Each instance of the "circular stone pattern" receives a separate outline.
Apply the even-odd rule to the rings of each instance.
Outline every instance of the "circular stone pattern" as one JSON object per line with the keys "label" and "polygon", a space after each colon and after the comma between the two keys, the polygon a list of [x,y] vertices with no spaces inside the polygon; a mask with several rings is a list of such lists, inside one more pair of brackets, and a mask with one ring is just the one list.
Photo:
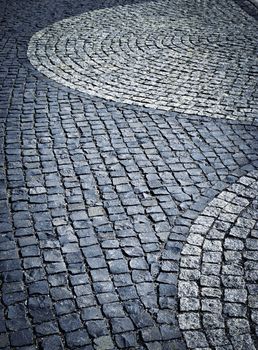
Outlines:
{"label": "circular stone pattern", "polygon": [[254,75],[257,64],[256,46],[258,37],[257,22],[245,13],[232,0],[163,0],[152,2],[146,2],[94,11],[60,21],[38,32],[31,38],[28,50],[28,56],[32,64],[46,76],[64,85],[82,92],[112,100],[164,110],[173,110],[190,114],[245,119],[254,119],[258,104],[256,79]]}
{"label": "circular stone pattern", "polygon": [[178,288],[180,306],[179,315],[179,325],[182,330],[189,349],[236,349],[254,350],[258,348],[258,218],[258,170],[243,177],[235,184],[223,192],[208,205],[192,226],[186,243],[182,251]]}

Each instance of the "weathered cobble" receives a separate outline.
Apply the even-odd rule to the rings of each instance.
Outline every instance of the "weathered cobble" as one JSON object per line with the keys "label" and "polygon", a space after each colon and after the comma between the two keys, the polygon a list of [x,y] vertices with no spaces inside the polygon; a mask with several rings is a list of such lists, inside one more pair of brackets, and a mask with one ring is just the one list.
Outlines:
{"label": "weathered cobble", "polygon": [[[253,110],[243,110],[236,100],[220,113],[207,111],[213,104],[210,93],[206,97],[207,104],[199,110],[191,109],[180,114],[172,103],[170,112],[158,109],[152,97],[152,108],[126,104],[119,94],[114,102],[69,87],[64,81],[51,80],[32,67],[27,56],[27,49],[31,38],[39,30],[49,30],[54,22],[68,18],[65,23],[71,23],[70,16],[79,15],[78,34],[81,30],[81,18],[92,16],[92,25],[96,25],[95,16],[109,13],[121,29],[115,9],[123,12],[126,20],[130,9],[146,8],[145,15],[149,13],[150,17],[140,19],[147,26],[156,26],[158,13],[163,19],[164,11],[160,2],[110,1],[31,1],[3,2],[1,19],[0,82],[0,172],[0,231],[0,262],[1,284],[0,323],[0,349],[148,349],[223,348],[216,343],[218,337],[232,343],[228,349],[237,347],[233,340],[237,334],[243,335],[243,345],[254,341],[257,320],[256,281],[257,238],[255,206],[248,206],[255,190],[248,182],[258,164],[258,136],[254,112],[258,109],[253,86],[241,85],[250,66],[249,58],[238,76],[243,93]],[[249,24],[257,26],[252,18],[231,2],[211,1],[220,15],[216,18],[223,29],[227,17],[229,27],[239,20],[243,25],[240,31],[252,43],[255,36],[251,36]],[[223,292],[223,310],[229,321],[224,335],[223,319],[214,317],[214,308],[221,306],[212,301],[220,300]],[[193,5],[186,1],[180,5],[182,18],[190,18]],[[238,56],[247,57],[242,43],[236,40]],[[205,17],[215,23],[208,6],[204,6]],[[236,17],[222,12],[231,4]],[[223,192],[231,184],[235,184],[226,199]],[[199,278],[203,292],[203,299],[199,299]],[[186,66],[183,60],[178,66],[181,73]],[[208,228],[213,225],[212,236],[208,236]],[[202,271],[199,257],[203,248]],[[202,40],[196,47],[198,53],[203,44]],[[217,205],[209,205],[215,196]],[[252,85],[253,77],[251,73],[247,76]],[[231,264],[244,259],[244,264]],[[247,211],[242,215],[242,207],[248,207]],[[194,225],[194,235],[188,233]],[[223,272],[220,276],[220,266],[223,262]],[[229,237],[222,236],[231,229]],[[221,41],[223,51],[226,38]],[[211,33],[209,24],[205,33]],[[66,53],[57,51],[66,59]],[[211,324],[217,324],[215,333]],[[227,200],[226,212],[222,211]],[[211,329],[208,336],[204,330]]]}
{"label": "weathered cobble", "polygon": [[257,115],[257,94],[256,90],[257,56],[256,42],[257,24],[255,20],[248,16],[232,0],[187,1],[166,0],[122,6],[91,12],[59,22],[35,34],[31,39],[28,50],[29,59],[34,66],[49,77],[62,84],[80,91],[117,101],[144,106],[193,114],[226,118],[254,120]]}
{"label": "weathered cobble", "polygon": [[[205,346],[212,348],[223,346],[232,349],[242,348],[251,349],[257,349],[257,329],[257,283],[257,222],[258,172],[254,171],[240,178],[237,183],[224,190],[213,200],[209,204],[191,226],[189,235],[182,251],[182,258],[180,262],[179,281],[179,299],[180,305],[179,316],[179,325],[183,332],[188,348],[194,349]],[[220,226],[221,220],[229,225]],[[195,265],[190,265],[194,259]]]}

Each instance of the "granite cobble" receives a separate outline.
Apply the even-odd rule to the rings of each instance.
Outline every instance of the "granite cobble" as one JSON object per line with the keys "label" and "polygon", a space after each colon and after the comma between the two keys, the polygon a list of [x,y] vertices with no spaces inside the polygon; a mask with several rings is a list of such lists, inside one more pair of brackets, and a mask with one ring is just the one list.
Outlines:
{"label": "granite cobble", "polygon": [[30,41],[28,52],[29,59],[35,67],[50,78],[64,85],[80,91],[112,100],[166,110],[172,110],[185,113],[226,118],[254,120],[257,113],[257,97],[255,91],[256,82],[255,78],[257,63],[255,49],[257,26],[256,21],[247,15],[232,1],[202,1],[194,2],[186,1],[166,0],[121,6],[91,12],[56,23],[35,34]]}
{"label": "granite cobble", "polygon": [[[179,326],[183,330],[188,348],[195,349],[206,344],[212,349],[222,345],[234,349],[240,348],[257,349],[257,333],[256,302],[257,296],[253,295],[256,278],[255,265],[253,253],[257,252],[256,238],[252,238],[257,230],[257,170],[242,177],[234,184],[222,192],[214,199],[208,205],[190,228],[190,234],[182,251],[184,259],[180,262],[179,285],[179,300],[180,304],[179,315]],[[220,228],[221,234],[219,241],[214,234],[214,228],[222,216],[228,220],[229,226]],[[187,275],[183,274],[186,262],[191,261],[195,258],[196,265],[190,269],[191,273]],[[185,285],[195,287],[195,292],[191,294],[185,289]],[[245,235],[236,235],[236,228],[248,231]],[[212,207],[219,208],[215,217],[210,215]],[[188,248],[188,244],[194,248],[198,247],[198,251]],[[232,216],[232,207],[237,214]],[[219,254],[218,259],[214,258],[214,254]],[[197,224],[201,218],[202,226]],[[215,242],[220,242],[219,247]],[[195,270],[200,274],[194,274]],[[191,237],[197,236],[196,240]]]}
{"label": "granite cobble", "polygon": [[[0,18],[0,122],[0,270],[1,278],[0,323],[0,349],[85,349],[90,350],[126,349],[177,350],[189,348],[238,349],[239,342],[247,349],[257,346],[257,220],[255,195],[257,188],[258,138],[255,114],[257,107],[257,92],[254,85],[254,48],[256,21],[231,1],[165,1],[84,1],[44,0],[39,3],[28,0],[8,2],[0,0],[3,11]],[[84,73],[78,84],[83,87],[89,77],[97,83],[90,93],[90,80],[84,90],[73,85],[74,71],[67,79],[72,59],[77,66],[81,45],[86,47]],[[129,87],[127,77],[132,74],[132,62],[147,63],[153,54],[154,79],[149,71],[135,72]],[[168,91],[156,89],[161,70],[168,75]],[[59,42],[55,48],[51,42],[42,46],[40,32],[52,36]],[[119,75],[111,75],[111,58],[123,65]],[[109,44],[116,54],[103,63],[102,56]],[[89,69],[89,47],[93,56],[100,64]],[[104,98],[102,88],[110,88],[108,100]],[[221,32],[218,36],[211,31],[217,23]],[[101,69],[106,81],[95,79]],[[189,73],[189,88],[185,91],[184,81]],[[206,94],[203,84],[205,79],[210,79]],[[204,89],[196,99],[197,84]],[[195,107],[187,98],[192,90]],[[192,67],[198,63],[201,79]],[[180,96],[180,108],[174,101]],[[60,67],[59,56],[66,63]],[[226,96],[220,100],[218,90]],[[33,56],[34,44],[38,55]],[[225,71],[229,79],[222,78]]]}

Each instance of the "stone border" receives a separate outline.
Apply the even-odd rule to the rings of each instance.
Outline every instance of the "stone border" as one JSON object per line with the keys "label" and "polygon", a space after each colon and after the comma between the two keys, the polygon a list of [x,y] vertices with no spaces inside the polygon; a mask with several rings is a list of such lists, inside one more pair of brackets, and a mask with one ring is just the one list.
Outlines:
{"label": "stone border", "polygon": [[[190,233],[182,251],[178,287],[178,292],[180,307],[178,318],[180,326],[189,349],[207,348],[212,349],[242,349],[256,349],[252,332],[252,326],[245,310],[248,299],[248,312],[251,316],[252,322],[256,323],[256,298],[252,291],[252,281],[255,277],[254,271],[257,240],[257,222],[248,216],[241,217],[252,203],[258,197],[258,171],[254,171],[240,178],[237,182],[222,192],[214,199],[210,203],[198,217],[190,229]],[[243,258],[247,260],[246,265],[248,269],[244,279]]]}

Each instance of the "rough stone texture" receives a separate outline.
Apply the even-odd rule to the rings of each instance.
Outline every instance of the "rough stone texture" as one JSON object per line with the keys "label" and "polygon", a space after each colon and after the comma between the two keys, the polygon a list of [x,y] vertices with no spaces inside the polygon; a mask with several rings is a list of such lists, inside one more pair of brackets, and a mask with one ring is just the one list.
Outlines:
{"label": "rough stone texture", "polygon": [[255,20],[248,16],[231,0],[188,1],[166,0],[122,6],[91,12],[56,23],[35,34],[30,41],[28,52],[29,59],[35,67],[50,78],[64,85],[80,91],[112,100],[166,110],[172,110],[191,114],[206,115],[217,117],[253,120],[258,112],[253,103],[255,97],[257,107],[256,77],[257,69],[257,36],[258,28]]}
{"label": "rough stone texture", "polygon": [[[185,28],[188,35],[192,26],[195,39],[197,16],[203,29],[199,44],[193,40],[190,51],[202,67],[201,49],[216,22],[221,30],[221,41],[209,44],[210,57],[228,49],[233,60],[246,58],[245,65],[237,68],[221,88],[230,87],[229,96],[218,114],[216,107],[218,85],[207,85],[207,95],[198,108],[178,111],[175,106],[169,111],[123,103],[120,94],[114,102],[75,90],[46,77],[31,65],[27,56],[29,42],[38,31],[60,25],[66,17],[69,24],[72,16],[78,16],[77,35],[81,30],[81,18],[92,16],[92,25],[96,23],[95,16],[109,13],[120,28],[116,10],[125,15],[119,19],[126,24],[130,13],[139,13],[139,8],[147,8],[141,21],[148,30],[164,17],[164,6],[159,2],[123,0],[118,1],[44,0],[37,2],[30,0],[0,1],[0,226],[0,263],[1,285],[0,316],[0,349],[99,349],[182,349],[189,348],[236,349],[240,341],[243,348],[252,349],[257,329],[257,215],[250,201],[255,192],[253,171],[258,167],[258,134],[254,114],[257,109],[257,92],[253,88],[253,72],[256,66],[249,67],[253,56],[247,56],[256,34],[250,35],[250,25],[257,26],[252,18],[232,2],[209,2],[176,1],[168,3],[167,17],[181,13],[177,23],[184,25],[187,18],[192,25]],[[222,38],[226,30],[234,28],[247,40],[240,42],[235,36]],[[188,67],[182,56],[174,70],[186,77]],[[216,73],[220,85],[224,62],[228,68],[227,55],[222,56]],[[173,26],[167,31],[174,39],[182,37],[182,25],[177,31]],[[192,83],[182,96],[182,101],[197,90]],[[185,44],[181,42],[177,51],[186,53]],[[52,48],[46,46],[42,52],[43,57]],[[153,40],[162,32],[153,30]],[[228,43],[236,43],[234,54]],[[233,77],[238,88],[231,89]],[[202,5],[204,19],[197,10]],[[67,60],[65,52],[55,51]],[[164,52],[176,47],[168,44]],[[193,83],[197,77],[189,71]],[[221,316],[213,313],[214,308],[221,312]],[[164,33],[168,23],[164,18]],[[220,344],[226,338],[230,343]],[[200,328],[197,320],[201,314]],[[131,84],[131,92],[137,88]],[[97,33],[93,26],[91,34]]]}
{"label": "rough stone texture", "polygon": [[[200,226],[196,234],[196,223],[201,221],[203,226],[203,241],[197,255],[192,252],[186,243],[182,251],[183,265],[180,261],[179,279],[178,286],[179,290],[184,290],[186,284],[194,283],[197,288],[194,299],[187,293],[179,295],[180,308],[179,313],[179,326],[183,331],[188,348],[193,349],[197,347],[189,335],[189,331],[199,330],[211,349],[217,346],[227,346],[234,349],[244,348],[251,349],[257,349],[258,338],[257,329],[258,320],[257,315],[257,263],[256,259],[258,248],[257,244],[258,214],[258,172],[254,171],[242,177],[234,184],[223,191],[214,199],[207,206],[190,228],[190,232],[187,241],[190,246],[196,247],[196,242],[192,239],[189,243],[189,237],[201,234]],[[220,241],[222,247],[219,262],[215,261],[213,254],[218,251],[217,245],[210,242],[217,242],[217,238],[214,234],[214,227],[218,227],[221,217],[225,218],[226,222],[231,223],[225,230],[222,226],[218,229],[224,234]],[[193,271],[198,270],[199,274],[190,274],[186,275],[182,273],[187,260],[191,261],[194,257],[198,263]],[[243,230],[249,233],[243,237],[238,238],[235,233]],[[214,208],[219,208],[215,219],[210,220]],[[238,213],[234,216],[230,215],[233,209]],[[214,270],[214,265],[219,265],[218,269]],[[207,261],[207,253],[209,258]]]}

